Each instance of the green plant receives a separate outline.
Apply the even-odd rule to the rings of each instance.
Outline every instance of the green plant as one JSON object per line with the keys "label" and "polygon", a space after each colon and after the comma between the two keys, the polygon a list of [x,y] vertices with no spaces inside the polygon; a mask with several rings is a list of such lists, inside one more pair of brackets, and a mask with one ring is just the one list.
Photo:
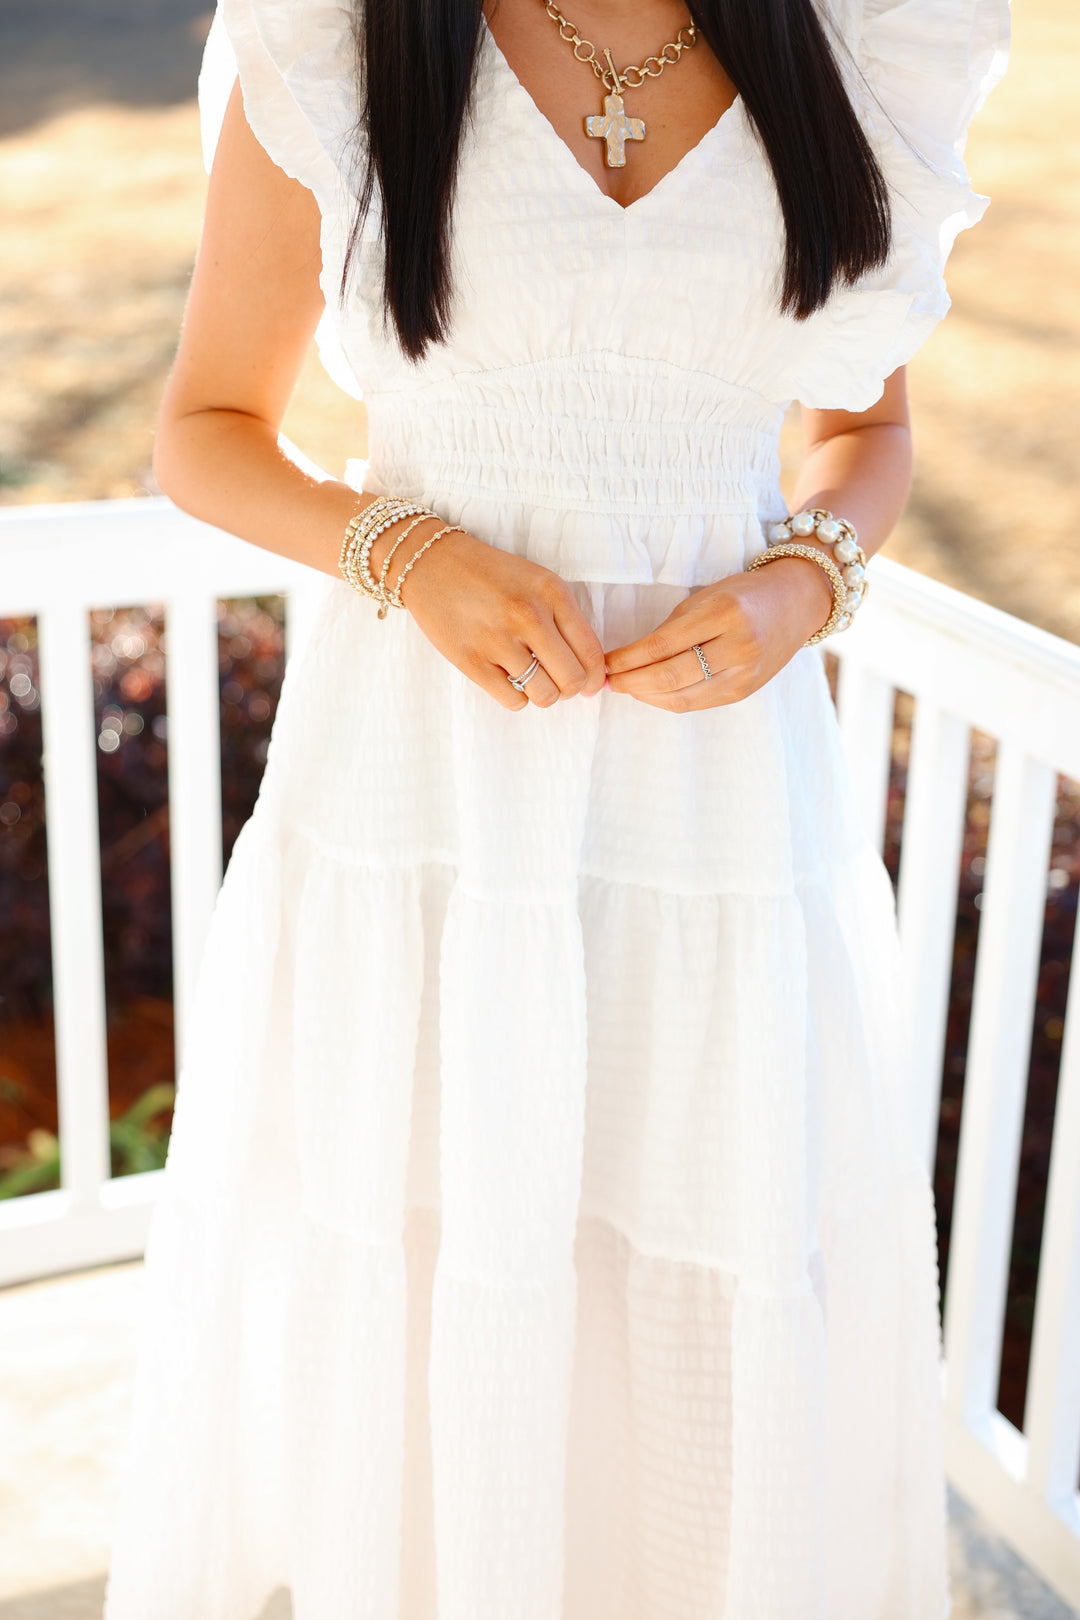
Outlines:
{"label": "green plant", "polygon": [[[159,1082],[145,1090],[125,1112],[109,1123],[111,1174],[117,1176],[157,1169],[165,1164],[170,1130],[161,1118],[172,1108],[175,1098],[175,1086]],[[29,1133],[25,1151],[20,1161],[0,1175],[0,1200],[57,1188],[60,1184],[60,1150],[58,1138],[48,1130],[36,1129]]]}
{"label": "green plant", "polygon": [[170,1083],[161,1082],[151,1086],[141,1094],[125,1113],[110,1122],[110,1145],[112,1174],[116,1176],[162,1168],[166,1158],[169,1136],[168,1126],[161,1123],[160,1117],[172,1108],[175,1098],[175,1087]]}

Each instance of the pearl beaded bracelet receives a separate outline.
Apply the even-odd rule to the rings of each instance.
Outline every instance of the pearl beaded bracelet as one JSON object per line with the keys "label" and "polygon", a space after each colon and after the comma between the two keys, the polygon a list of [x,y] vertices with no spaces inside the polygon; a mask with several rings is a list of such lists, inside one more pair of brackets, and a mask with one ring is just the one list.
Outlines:
{"label": "pearl beaded bracelet", "polygon": [[[463,532],[458,525],[443,525],[412,554],[392,587],[388,583],[390,561],[399,548],[418,525],[428,518],[438,520],[437,514],[422,506],[397,497],[378,496],[350,520],[344,536],[339,561],[339,568],[347,582],[356,590],[379,604],[378,617],[384,620],[391,606],[404,610],[405,604],[401,596],[402,583],[421,556],[448,533]],[[371,574],[370,557],[374,542],[391,527],[406,519],[410,520],[388,551],[378,580]]]}
{"label": "pearl beaded bracelet", "polygon": [[769,549],[813,539],[830,546],[845,588],[842,601],[834,601],[834,614],[830,616],[830,625],[810,640],[815,641],[830,633],[847,629],[867,594],[866,557],[859,545],[856,531],[853,525],[823,509],[804,509],[783,521],[771,525],[766,533]]}
{"label": "pearl beaded bracelet", "polygon": [[375,541],[390,528],[405,519],[413,518],[419,521],[433,514],[417,503],[390,496],[378,496],[350,520],[345,532],[339,563],[340,570],[348,583],[356,590],[379,604],[379,617],[384,619],[390,605],[384,579],[376,580],[370,572],[370,554]]}
{"label": "pearl beaded bracelet", "polygon": [[380,604],[380,617],[385,617],[388,607],[386,590],[371,575],[369,563],[371,550],[377,538],[396,523],[406,518],[433,515],[420,505],[394,497],[378,496],[351,519],[346,529],[339,559],[339,568],[347,582],[357,591]]}

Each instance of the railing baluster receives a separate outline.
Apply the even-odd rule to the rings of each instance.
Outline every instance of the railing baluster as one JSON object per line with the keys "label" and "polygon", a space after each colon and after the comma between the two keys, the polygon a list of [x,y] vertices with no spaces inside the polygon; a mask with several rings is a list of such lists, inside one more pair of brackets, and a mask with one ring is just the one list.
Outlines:
{"label": "railing baluster", "polygon": [[884,842],[895,701],[895,690],[890,682],[852,656],[840,656],[837,707],[846,758],[856,801],[863,824],[875,848],[881,851]]}
{"label": "railing baluster", "polygon": [[61,602],[42,610],[38,619],[50,917],[62,1185],[82,1204],[96,1203],[101,1185],[110,1175],[108,1088],[99,832],[91,653],[88,614],[79,603]]}
{"label": "railing baluster", "polygon": [[168,719],[168,766],[176,1048],[178,1073],[182,1059],[182,1042],[199,963],[222,875],[220,716],[216,598],[201,592],[172,596],[166,608],[166,695]]}
{"label": "railing baluster", "polygon": [[1074,949],[1054,1121],[1051,1158],[1037,1286],[1025,1424],[1029,1445],[1029,1481],[1032,1490],[1056,1507],[1074,1504],[1080,1467],[1080,953],[1078,937]]}
{"label": "railing baluster", "polygon": [[974,987],[948,1275],[945,1345],[949,1371],[948,1405],[980,1433],[996,1407],[1007,1276],[1056,790],[1056,773],[1049,765],[1025,755],[1016,743],[1001,742],[997,756]]}
{"label": "railing baluster", "polygon": [[957,902],[958,879],[965,818],[970,733],[966,723],[922,697],[914,709],[907,780],[898,891],[898,916],[903,953],[904,987],[912,1039],[913,1071],[912,1119],[916,1142],[921,1146],[931,1171],[935,1158]]}

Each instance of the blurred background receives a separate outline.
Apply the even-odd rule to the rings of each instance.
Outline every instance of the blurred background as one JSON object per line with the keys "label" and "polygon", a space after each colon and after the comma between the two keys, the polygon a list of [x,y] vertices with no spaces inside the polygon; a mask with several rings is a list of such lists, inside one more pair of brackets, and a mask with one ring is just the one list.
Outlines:
{"label": "blurred background", "polygon": [[[5,248],[0,267],[0,501],[10,504],[149,493],[153,420],[180,322],[205,192],[193,91],[210,9],[195,0],[0,0],[0,202]],[[1075,541],[1080,413],[1075,380],[1080,318],[1076,289],[1080,222],[1080,120],[1075,93],[1080,57],[1080,12],[1074,0],[1015,0],[1013,65],[973,127],[967,154],[975,185],[994,199],[983,224],[960,238],[949,271],[954,310],[911,367],[920,466],[910,509],[889,549],[894,557],[1061,635],[1080,639],[1080,550]],[[304,373],[285,428],[290,437],[334,474],[362,447],[362,419],[311,361]]]}
{"label": "blurred background", "polygon": [[[151,466],[154,417],[177,340],[205,195],[194,87],[211,12],[202,0],[0,0],[0,506],[155,495]],[[975,123],[967,153],[975,185],[994,199],[983,225],[960,238],[949,269],[954,309],[910,368],[918,467],[913,497],[888,551],[897,560],[1071,641],[1080,642],[1080,512],[1077,267],[1080,257],[1080,7],[1075,0],[1015,0],[1013,66]],[[93,621],[113,1169],[120,1175],[163,1163],[174,1085],[163,617],[156,603],[103,604]],[[0,619],[0,1199],[58,1185],[56,1084],[35,623]],[[998,1405],[1016,1424],[1022,1420],[1042,1214],[1080,870],[1080,788],[1062,780],[1049,885]],[[258,790],[283,667],[283,612],[279,598],[221,603],[219,647],[225,858]],[[943,1275],[946,1287],[950,1214],[994,759],[993,742],[974,736],[936,1178]],[[310,356],[283,426],[302,450],[335,475],[364,450],[363,409],[340,394]],[[895,880],[911,709],[897,699],[887,860]],[[794,417],[784,438],[786,467],[794,465],[799,427]]]}

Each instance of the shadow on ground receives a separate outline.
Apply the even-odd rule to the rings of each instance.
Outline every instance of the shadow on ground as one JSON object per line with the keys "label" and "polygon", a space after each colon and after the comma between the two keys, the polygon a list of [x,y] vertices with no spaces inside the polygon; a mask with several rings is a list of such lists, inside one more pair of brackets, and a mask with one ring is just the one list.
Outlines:
{"label": "shadow on ground", "polygon": [[[0,1602],[0,1620],[100,1620],[105,1588],[104,1575]],[[273,1595],[256,1620],[292,1620],[292,1609],[288,1592],[283,1589]]]}
{"label": "shadow on ground", "polygon": [[[954,1592],[953,1620],[1078,1620],[1074,1613],[1003,1543],[990,1533],[972,1509],[950,1490],[950,1559]],[[100,1620],[106,1578],[100,1576],[0,1602],[0,1620]],[[256,1620],[292,1620],[292,1607],[288,1591],[281,1589],[272,1596]]]}
{"label": "shadow on ground", "polygon": [[0,138],[15,135],[54,117],[92,104],[107,103],[137,108],[172,105],[191,100],[212,10],[207,0],[0,0]]}

